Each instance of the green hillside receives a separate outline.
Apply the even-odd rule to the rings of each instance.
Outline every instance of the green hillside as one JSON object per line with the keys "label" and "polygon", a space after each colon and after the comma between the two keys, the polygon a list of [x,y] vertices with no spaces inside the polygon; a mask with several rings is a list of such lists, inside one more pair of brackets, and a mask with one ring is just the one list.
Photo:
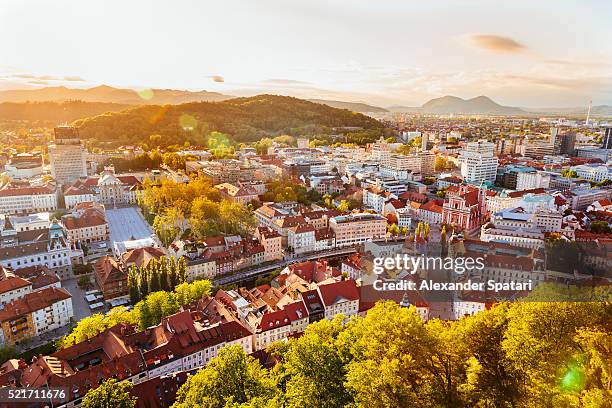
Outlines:
{"label": "green hillside", "polygon": [[182,143],[186,140],[197,143],[203,143],[207,135],[213,131],[229,134],[232,139],[238,142],[253,142],[263,137],[282,134],[303,135],[330,134],[333,127],[359,127],[379,134],[383,124],[367,116],[349,111],[286,96],[259,95],[253,97],[237,98],[220,102],[197,102],[178,105],[153,105],[139,106],[119,112],[107,113],[75,121],[75,125],[80,127],[80,133],[83,138],[101,141],[128,143],[148,142],[151,135],[161,135],[161,144],[171,144]]}

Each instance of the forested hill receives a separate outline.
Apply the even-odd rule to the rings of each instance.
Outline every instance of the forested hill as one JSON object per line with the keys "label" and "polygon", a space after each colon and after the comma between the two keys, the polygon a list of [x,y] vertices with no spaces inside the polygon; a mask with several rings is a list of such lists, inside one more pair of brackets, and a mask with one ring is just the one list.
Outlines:
{"label": "forested hill", "polygon": [[258,140],[262,137],[281,134],[306,135],[329,132],[331,127],[360,127],[366,130],[382,130],[382,123],[365,115],[292,97],[269,95],[259,95],[252,97],[237,98],[219,102],[197,102],[178,105],[154,105],[140,106],[119,112],[107,113],[88,118],[77,120],[74,124],[80,127],[80,133],[83,138],[104,141],[127,143],[147,142],[151,135],[160,135],[166,144],[183,143],[186,139],[201,144],[208,132],[217,131],[229,134],[232,139],[239,142],[249,142]]}

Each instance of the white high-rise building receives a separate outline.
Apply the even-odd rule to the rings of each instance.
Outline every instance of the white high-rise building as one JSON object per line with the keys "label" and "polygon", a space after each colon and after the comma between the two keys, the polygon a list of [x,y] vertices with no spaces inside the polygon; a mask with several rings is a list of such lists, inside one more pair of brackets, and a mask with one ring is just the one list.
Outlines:
{"label": "white high-rise building", "polygon": [[549,188],[550,186],[551,176],[544,172],[536,171],[531,172],[517,172],[517,179],[516,190],[519,191],[535,189],[540,188]]}
{"label": "white high-rise building", "polygon": [[82,177],[87,177],[86,156],[86,151],[79,137],[77,128],[69,126],[61,126],[54,129],[55,135],[55,139],[48,149],[52,175],[58,183],[63,184],[71,183]]}
{"label": "white high-rise building", "polygon": [[465,181],[473,183],[479,183],[485,181],[495,181],[498,165],[498,158],[494,155],[495,145],[484,140],[480,140],[476,142],[469,142],[461,153],[459,160],[461,167],[461,174]]}

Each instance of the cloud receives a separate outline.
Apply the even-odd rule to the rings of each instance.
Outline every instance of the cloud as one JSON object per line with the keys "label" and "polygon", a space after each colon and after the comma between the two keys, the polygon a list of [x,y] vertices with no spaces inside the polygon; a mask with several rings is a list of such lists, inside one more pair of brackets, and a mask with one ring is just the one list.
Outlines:
{"label": "cloud", "polygon": [[312,85],[312,83],[305,81],[289,79],[278,78],[274,78],[272,79],[268,79],[261,81],[262,83],[272,85]]}
{"label": "cloud", "polygon": [[512,38],[494,35],[482,34],[475,34],[470,37],[472,45],[478,48],[498,53],[517,53],[527,50],[526,46],[512,39]]}
{"label": "cloud", "polygon": [[217,75],[213,75],[208,77],[209,78],[214,82],[220,83],[224,83],[225,81],[223,76]]}
{"label": "cloud", "polygon": [[78,82],[82,82],[86,81],[81,77],[77,76],[64,76],[63,79],[65,81]]}
{"label": "cloud", "polygon": [[27,82],[30,84],[39,85],[47,85],[51,84],[47,81],[43,80],[32,80]]}

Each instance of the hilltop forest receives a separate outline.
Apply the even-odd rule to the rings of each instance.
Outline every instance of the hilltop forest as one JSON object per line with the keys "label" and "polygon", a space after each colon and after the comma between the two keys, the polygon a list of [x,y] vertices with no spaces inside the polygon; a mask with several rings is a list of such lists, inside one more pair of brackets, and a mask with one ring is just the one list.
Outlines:
{"label": "hilltop forest", "polygon": [[140,106],[118,112],[110,112],[87,118],[77,120],[73,123],[80,128],[81,138],[104,142],[126,144],[146,143],[150,146],[164,146],[186,143],[205,145],[208,137],[212,132],[221,132],[228,135],[232,142],[253,142],[267,136],[275,136],[285,134],[295,136],[324,134],[328,135],[334,132],[332,128],[349,127],[348,132],[353,133],[356,143],[374,140],[383,133],[383,125],[376,120],[362,114],[286,96],[259,95],[253,97],[232,99],[220,102],[199,102],[176,105],[152,105]]}

